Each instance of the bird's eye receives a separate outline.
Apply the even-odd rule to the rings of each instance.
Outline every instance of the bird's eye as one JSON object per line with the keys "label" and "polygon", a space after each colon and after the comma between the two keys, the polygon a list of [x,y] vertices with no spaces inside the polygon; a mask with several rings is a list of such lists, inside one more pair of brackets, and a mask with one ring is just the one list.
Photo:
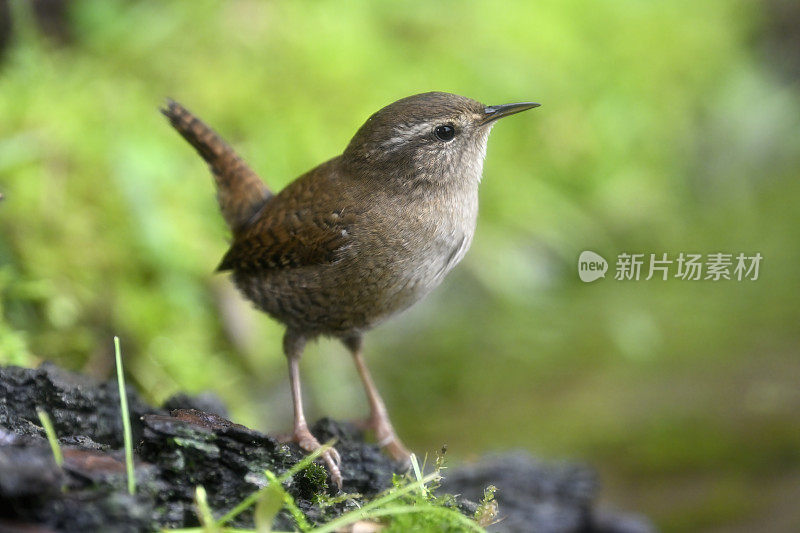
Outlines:
{"label": "bird's eye", "polygon": [[440,140],[445,142],[449,141],[453,139],[455,135],[455,128],[451,125],[443,125],[437,126],[434,130],[434,135]]}

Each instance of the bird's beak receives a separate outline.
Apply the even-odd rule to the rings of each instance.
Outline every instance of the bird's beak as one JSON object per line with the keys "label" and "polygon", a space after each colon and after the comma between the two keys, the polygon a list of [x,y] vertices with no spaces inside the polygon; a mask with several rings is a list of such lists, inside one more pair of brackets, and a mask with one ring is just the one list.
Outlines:
{"label": "bird's beak", "polygon": [[515,103],[490,106],[485,107],[484,113],[484,117],[481,118],[479,124],[484,125],[491,123],[501,118],[515,114],[533,108],[539,107],[542,104],[529,102],[525,102],[521,103]]}

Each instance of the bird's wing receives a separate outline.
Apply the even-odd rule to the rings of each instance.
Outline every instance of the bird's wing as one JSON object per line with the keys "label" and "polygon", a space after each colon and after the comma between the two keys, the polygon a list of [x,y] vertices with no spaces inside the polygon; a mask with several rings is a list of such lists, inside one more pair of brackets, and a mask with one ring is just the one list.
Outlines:
{"label": "bird's wing", "polygon": [[272,216],[259,220],[247,232],[236,239],[218,267],[220,271],[235,269],[241,271],[254,271],[288,269],[336,262],[352,244],[352,240],[345,217],[335,211],[323,214],[313,214],[300,210],[286,213],[278,217]]}
{"label": "bird's wing", "polygon": [[352,231],[358,217],[351,202],[347,201],[337,180],[335,172],[328,171],[334,165],[334,161],[323,164],[291,184],[286,191],[267,202],[251,224],[235,236],[233,243],[217,270],[267,270],[286,269],[335,262],[340,259],[353,244]]}

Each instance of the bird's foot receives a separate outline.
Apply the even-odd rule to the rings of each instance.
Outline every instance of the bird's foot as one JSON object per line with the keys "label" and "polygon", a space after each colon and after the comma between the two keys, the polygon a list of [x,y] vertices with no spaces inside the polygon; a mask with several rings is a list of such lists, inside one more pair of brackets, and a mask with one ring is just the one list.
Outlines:
{"label": "bird's foot", "polygon": [[372,417],[352,422],[356,427],[362,430],[370,430],[374,431],[378,445],[395,460],[402,463],[405,466],[409,466],[411,453],[403,444],[397,436],[393,427],[389,421],[384,417]]}
{"label": "bird's foot", "polygon": [[[341,463],[341,459],[340,455],[336,449],[332,447],[321,454],[321,458],[325,461],[332,481],[335,483],[340,491],[342,488],[342,483],[343,479],[339,467]],[[322,447],[319,442],[306,427],[295,428],[292,439],[295,442],[304,450],[310,453]]]}

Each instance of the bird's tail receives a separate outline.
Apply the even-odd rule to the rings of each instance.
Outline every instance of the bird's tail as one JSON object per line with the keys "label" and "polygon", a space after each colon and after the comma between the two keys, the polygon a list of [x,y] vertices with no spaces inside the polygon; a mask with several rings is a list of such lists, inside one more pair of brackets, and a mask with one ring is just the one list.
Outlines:
{"label": "bird's tail", "polygon": [[230,228],[235,233],[245,227],[261,207],[268,201],[272,194],[259,177],[219,135],[180,104],[168,98],[166,106],[160,110],[169,120],[171,124],[196,150],[209,165],[216,182],[218,202],[223,216]]}

